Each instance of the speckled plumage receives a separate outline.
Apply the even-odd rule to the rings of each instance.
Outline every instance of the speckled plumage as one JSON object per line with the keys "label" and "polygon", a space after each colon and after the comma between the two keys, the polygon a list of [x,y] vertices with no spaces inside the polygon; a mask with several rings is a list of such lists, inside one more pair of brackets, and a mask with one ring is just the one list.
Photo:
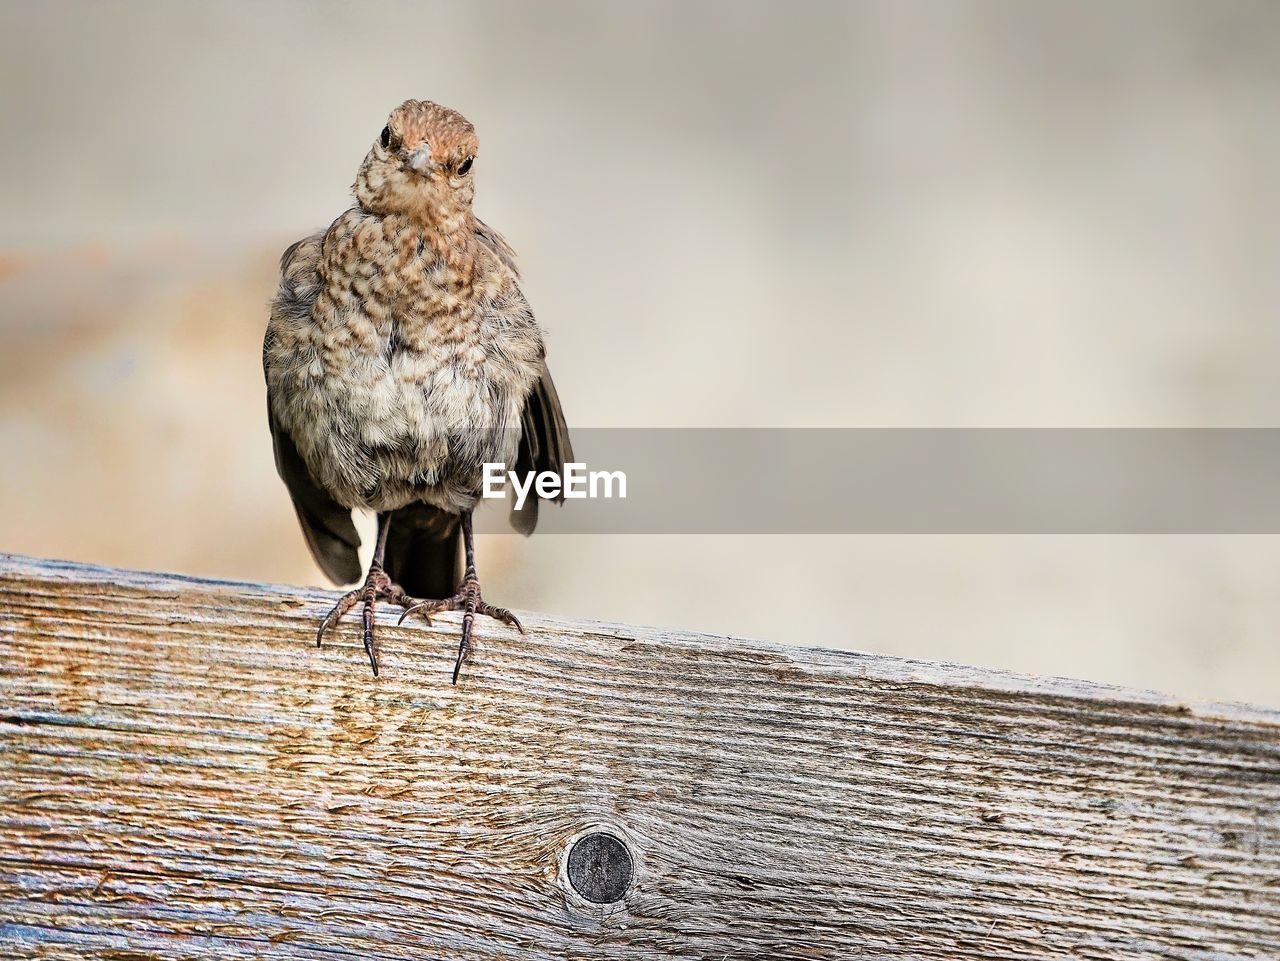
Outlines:
{"label": "speckled plumage", "polygon": [[[543,342],[503,243],[471,214],[470,178],[459,188],[447,165],[475,153],[470,124],[458,117],[446,137],[429,141],[442,169],[437,176],[407,172],[386,161],[387,149],[376,143],[361,167],[355,190],[360,203],[343,214],[326,230],[291,247],[282,261],[282,280],[268,327],[265,362],[272,414],[294,442],[313,479],[342,507],[389,511],[420,500],[453,512],[475,505],[484,461],[514,462],[525,400],[543,371]],[[442,123],[429,124],[419,101],[399,110],[404,147],[413,150]]]}
{"label": "speckled plumage", "polygon": [[[287,249],[263,347],[268,403],[278,463],[315,558],[334,580],[345,583],[359,576],[350,510],[465,513],[477,504],[485,461],[557,470],[572,457],[559,403],[545,366],[542,336],[519,286],[511,248],[472,213],[472,166],[478,146],[472,125],[457,113],[428,101],[409,101],[396,109],[361,165],[353,189],[356,203],[326,228]],[[536,519],[536,507],[512,522],[528,533]]]}
{"label": "speckled plumage", "polygon": [[380,217],[355,209],[344,214],[325,234],[304,241],[287,256],[268,338],[266,366],[273,414],[293,439],[313,478],[343,507],[390,511],[420,500],[451,511],[473,507],[480,489],[481,465],[487,461],[514,462],[523,405],[543,369],[543,340],[512,272],[482,241],[462,269],[418,251],[423,228],[399,217]]}

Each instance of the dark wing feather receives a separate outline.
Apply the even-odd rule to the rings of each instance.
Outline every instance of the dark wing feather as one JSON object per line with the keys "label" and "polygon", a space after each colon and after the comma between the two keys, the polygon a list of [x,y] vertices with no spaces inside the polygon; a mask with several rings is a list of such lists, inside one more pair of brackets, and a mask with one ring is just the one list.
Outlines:
{"label": "dark wing feather", "polygon": [[[544,365],[541,376],[526,402],[522,414],[522,434],[515,469],[519,472],[552,470],[561,473],[564,464],[574,461],[568,430],[558,396],[549,372]],[[477,219],[475,235],[518,277],[514,251],[501,234]],[[527,536],[536,528],[538,513],[538,497],[527,499],[523,510],[512,509],[510,519],[513,528]],[[558,503],[564,499],[562,494],[553,499]]]}
{"label": "dark wing feather", "polygon": [[[544,365],[542,374],[526,401],[522,414],[522,432],[515,468],[517,472],[563,471],[563,465],[574,460],[568,429],[556,390],[549,372]],[[511,509],[510,518],[512,528],[527,536],[536,528],[539,498],[533,497],[526,500],[523,510]],[[558,503],[563,502],[563,492],[552,499]]]}
{"label": "dark wing feather", "polygon": [[360,580],[361,568],[357,551],[360,541],[349,510],[343,508],[315,484],[291,437],[280,426],[269,410],[269,419],[277,469],[291,496],[302,531],[313,556],[324,573],[336,584],[345,584]]}

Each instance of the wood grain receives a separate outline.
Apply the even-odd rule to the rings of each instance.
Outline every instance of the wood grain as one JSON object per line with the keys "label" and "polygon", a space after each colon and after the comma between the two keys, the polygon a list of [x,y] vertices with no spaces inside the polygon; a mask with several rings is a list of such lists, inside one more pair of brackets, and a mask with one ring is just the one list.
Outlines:
{"label": "wood grain", "polygon": [[[1155,694],[932,664],[524,615],[527,638],[485,622],[460,685],[448,684],[458,620],[442,615],[433,629],[380,618],[382,677],[371,677],[352,621],[319,651],[313,631],[332,594],[0,557],[0,956],[5,958],[734,959],[1280,958],[1280,713],[1240,706],[1183,704]],[[622,902],[597,906],[577,896],[565,879],[565,853],[575,838],[603,827],[628,844],[636,875]]]}

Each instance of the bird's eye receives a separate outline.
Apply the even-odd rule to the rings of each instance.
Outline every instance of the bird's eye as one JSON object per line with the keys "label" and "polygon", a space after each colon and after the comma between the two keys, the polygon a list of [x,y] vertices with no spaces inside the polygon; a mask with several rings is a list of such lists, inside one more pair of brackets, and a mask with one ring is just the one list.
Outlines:
{"label": "bird's eye", "polygon": [[474,160],[474,156],[469,156],[461,163],[457,169],[458,175],[465,176],[471,170]]}
{"label": "bird's eye", "polygon": [[384,127],[381,132],[380,141],[382,146],[386,148],[389,146],[391,138],[391,133],[388,125]]}

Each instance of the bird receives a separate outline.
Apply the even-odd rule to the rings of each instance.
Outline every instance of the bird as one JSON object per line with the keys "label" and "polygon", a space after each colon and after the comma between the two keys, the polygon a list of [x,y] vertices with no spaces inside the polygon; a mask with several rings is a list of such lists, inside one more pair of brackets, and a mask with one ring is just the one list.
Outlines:
{"label": "bird", "polygon": [[[401,607],[400,619],[461,610],[461,634],[452,676],[455,685],[468,654],[475,617],[485,615],[525,633],[515,614],[485,602],[476,568],[472,514],[483,490],[483,464],[501,463],[519,472],[560,471],[574,459],[566,421],[546,362],[543,336],[519,284],[514,250],[472,211],[478,139],[473,124],[458,112],[431,101],[410,99],[393,110],[360,165],[352,190],[354,203],[325,229],[297,241],[284,251],[263,344],[268,416],[276,468],[290,495],[304,537],[319,568],[337,585],[358,582],[361,572],[353,511],[376,513],[378,535],[364,582],[343,595],[318,625],[317,645],[357,603],[362,606],[363,644],[375,678],[379,670],[374,638],[374,612],[381,601]],[[539,498],[531,497],[509,516],[514,529],[528,536],[536,527]]]}

